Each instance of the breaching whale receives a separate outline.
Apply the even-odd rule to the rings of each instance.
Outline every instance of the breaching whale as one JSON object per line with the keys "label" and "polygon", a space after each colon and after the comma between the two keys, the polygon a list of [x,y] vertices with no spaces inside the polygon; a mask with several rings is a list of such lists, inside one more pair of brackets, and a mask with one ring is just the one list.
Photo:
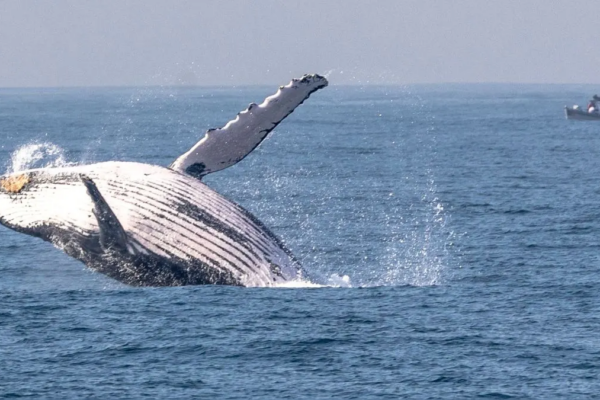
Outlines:
{"label": "breaching whale", "polygon": [[0,223],[10,229],[48,241],[94,270],[126,284],[136,286],[172,286],[210,284],[249,286],[271,286],[302,277],[301,265],[279,239],[253,215],[239,205],[217,193],[201,181],[202,177],[235,164],[253,151],[277,125],[314,92],[326,86],[328,81],[320,75],[306,75],[293,80],[259,105],[253,103],[222,128],[208,130],[201,140],[167,167],[131,162],[112,161],[94,164],[20,171],[0,177]]}

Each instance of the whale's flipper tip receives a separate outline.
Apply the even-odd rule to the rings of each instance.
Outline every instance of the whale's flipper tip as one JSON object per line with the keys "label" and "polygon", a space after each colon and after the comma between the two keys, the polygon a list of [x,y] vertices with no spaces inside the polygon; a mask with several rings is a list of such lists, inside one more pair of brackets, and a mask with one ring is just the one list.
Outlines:
{"label": "whale's flipper tip", "polygon": [[324,76],[317,74],[304,74],[301,78],[292,80],[292,83],[297,82],[303,84],[314,86],[318,89],[328,86],[329,82]]}

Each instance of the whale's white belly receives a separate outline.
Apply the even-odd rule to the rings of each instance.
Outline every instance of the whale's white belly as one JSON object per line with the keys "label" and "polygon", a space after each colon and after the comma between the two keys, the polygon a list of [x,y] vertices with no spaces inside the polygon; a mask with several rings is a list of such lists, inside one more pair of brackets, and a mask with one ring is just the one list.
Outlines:
{"label": "whale's white belly", "polygon": [[159,256],[165,259],[198,260],[212,268],[216,268],[233,275],[245,286],[268,286],[297,277],[299,267],[290,254],[276,238],[255,218],[239,206],[223,197],[195,178],[162,167],[145,164],[126,162],[107,162],[98,164],[37,171],[39,174],[52,174],[23,195],[28,207],[21,207],[4,216],[6,222],[18,225],[41,226],[45,224],[54,225],[85,236],[98,235],[99,227],[92,210],[94,206],[82,182],[71,177],[81,174],[93,180],[129,237],[133,239],[140,252]]}

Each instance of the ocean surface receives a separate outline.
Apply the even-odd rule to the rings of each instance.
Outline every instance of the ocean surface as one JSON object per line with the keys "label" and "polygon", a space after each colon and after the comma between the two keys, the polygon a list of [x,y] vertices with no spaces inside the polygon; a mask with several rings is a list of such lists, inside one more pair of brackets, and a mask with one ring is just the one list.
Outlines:
{"label": "ocean surface", "polygon": [[[237,165],[204,179],[211,187],[245,207],[272,229],[301,261],[314,284],[268,289],[209,286],[166,288],[130,288],[91,271],[48,243],[0,227],[0,398],[159,398],[280,399],[284,398],[403,399],[477,398],[496,399],[587,399],[600,397],[600,123],[566,121],[563,105],[584,104],[597,87],[553,85],[439,85],[340,87],[333,83],[317,93],[285,120],[258,149]],[[189,148],[210,128],[222,126],[251,102],[260,102],[277,87],[193,88],[139,88],[0,89],[0,162],[3,172],[33,167],[121,160],[167,165]]]}

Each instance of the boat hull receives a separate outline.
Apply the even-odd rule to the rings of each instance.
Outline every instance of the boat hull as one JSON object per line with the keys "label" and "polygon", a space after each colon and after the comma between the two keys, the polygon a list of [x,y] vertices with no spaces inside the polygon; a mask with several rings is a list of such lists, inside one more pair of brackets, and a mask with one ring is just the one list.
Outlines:
{"label": "boat hull", "polygon": [[565,107],[565,112],[566,118],[570,120],[593,121],[600,121],[600,113],[590,113],[577,108]]}

